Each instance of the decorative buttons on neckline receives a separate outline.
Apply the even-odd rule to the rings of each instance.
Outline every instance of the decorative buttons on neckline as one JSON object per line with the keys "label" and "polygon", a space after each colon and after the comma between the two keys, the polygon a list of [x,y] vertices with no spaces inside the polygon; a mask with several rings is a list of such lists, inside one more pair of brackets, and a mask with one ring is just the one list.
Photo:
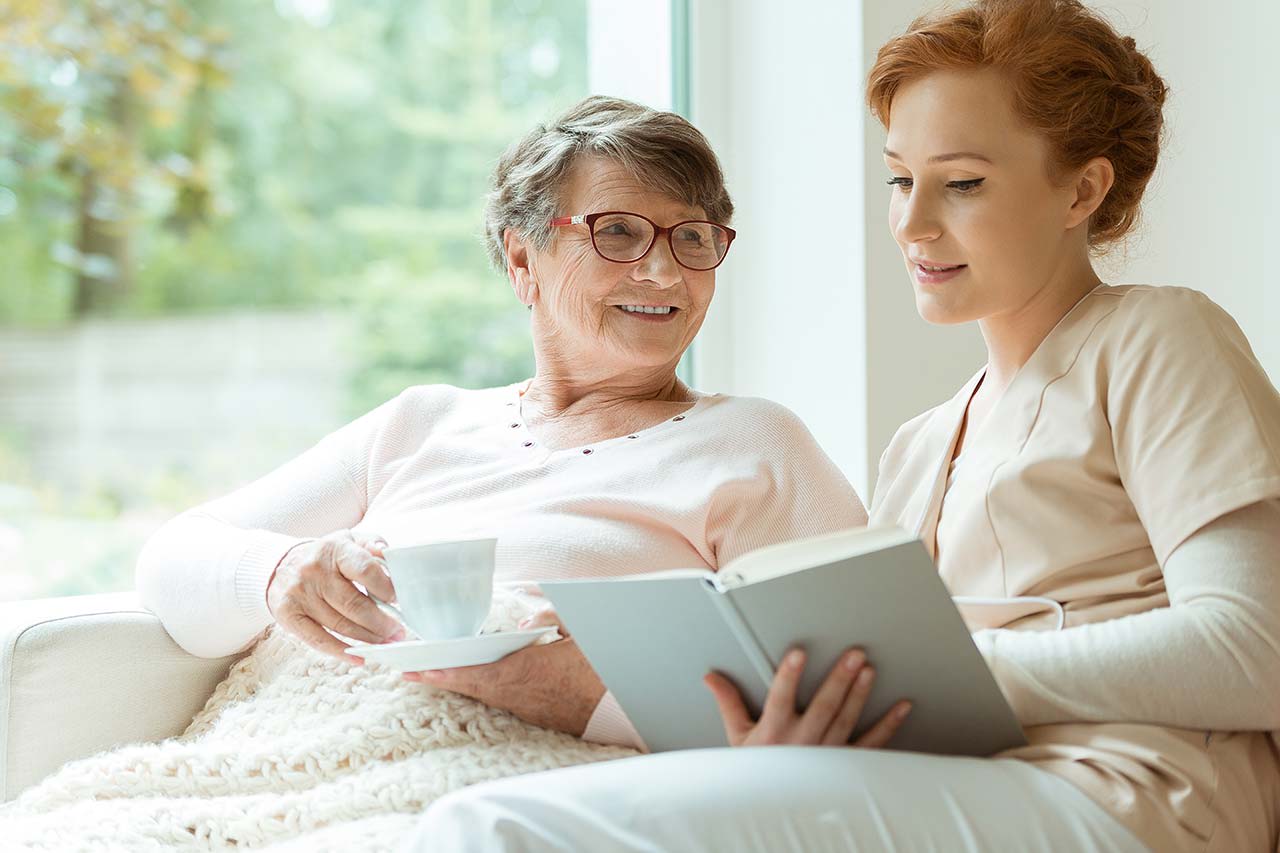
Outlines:
{"label": "decorative buttons on neckline", "polygon": [[585,455],[589,455],[593,453],[593,451],[590,447],[585,449],[581,452]]}
{"label": "decorative buttons on neckline", "polygon": [[638,439],[638,435],[632,434],[634,435],[628,435],[627,438],[630,439]]}
{"label": "decorative buttons on neckline", "polygon": [[534,442],[530,441],[525,441],[527,442],[524,442],[523,446],[527,448],[533,446]]}
{"label": "decorative buttons on neckline", "polygon": [[519,422],[510,424],[510,428],[518,428],[519,426]]}
{"label": "decorative buttons on neckline", "polygon": [[685,415],[679,415],[681,416],[677,416],[672,419],[674,421],[681,421],[685,419]]}

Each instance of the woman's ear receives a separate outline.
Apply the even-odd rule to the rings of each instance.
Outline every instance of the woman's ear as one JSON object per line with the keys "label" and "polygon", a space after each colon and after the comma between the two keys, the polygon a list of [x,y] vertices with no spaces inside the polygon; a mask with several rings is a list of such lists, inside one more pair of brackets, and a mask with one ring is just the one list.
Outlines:
{"label": "woman's ear", "polygon": [[1067,213],[1066,227],[1070,229],[1087,221],[1102,203],[1114,183],[1115,175],[1114,167],[1108,158],[1099,156],[1087,162],[1077,174],[1073,187],[1076,196]]}
{"label": "woman's ear", "polygon": [[504,252],[506,257],[508,278],[518,299],[527,307],[532,307],[538,297],[538,289],[531,265],[531,254],[525,241],[509,227],[503,234]]}

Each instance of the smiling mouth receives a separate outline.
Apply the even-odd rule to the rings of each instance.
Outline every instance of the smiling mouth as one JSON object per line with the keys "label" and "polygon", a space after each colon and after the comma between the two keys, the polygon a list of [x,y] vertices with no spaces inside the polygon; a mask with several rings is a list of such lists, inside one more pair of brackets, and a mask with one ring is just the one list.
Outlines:
{"label": "smiling mouth", "polygon": [[627,305],[613,306],[626,313],[636,315],[650,315],[667,316],[675,313],[681,309],[671,306],[649,306]]}

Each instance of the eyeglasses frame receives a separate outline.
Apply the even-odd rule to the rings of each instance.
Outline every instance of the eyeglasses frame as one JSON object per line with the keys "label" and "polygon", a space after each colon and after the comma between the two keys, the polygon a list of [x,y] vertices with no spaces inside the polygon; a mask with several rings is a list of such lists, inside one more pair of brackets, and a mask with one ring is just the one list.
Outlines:
{"label": "eyeglasses frame", "polygon": [[[666,227],[660,226],[647,217],[630,211],[611,210],[607,211],[554,218],[550,222],[550,227],[560,227],[581,224],[588,225],[594,249],[598,256],[609,262],[624,264],[636,263],[648,255],[664,232],[673,258],[679,266],[692,271],[712,271],[723,263],[736,236],[736,231],[730,227],[708,220],[685,220]],[[594,231],[594,223],[600,218],[609,215],[625,215],[637,217],[649,223],[654,230],[651,240],[643,252],[633,259],[625,261],[619,261],[605,256],[598,247]],[[692,267],[680,261],[676,254],[672,237],[672,231],[686,224],[707,224],[724,230],[728,236],[724,254],[712,267],[704,268]]]}

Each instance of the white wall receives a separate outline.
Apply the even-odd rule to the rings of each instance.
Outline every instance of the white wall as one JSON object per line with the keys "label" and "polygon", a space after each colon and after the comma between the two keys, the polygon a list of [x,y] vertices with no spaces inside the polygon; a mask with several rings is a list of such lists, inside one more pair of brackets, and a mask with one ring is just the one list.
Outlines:
{"label": "white wall", "polygon": [[861,112],[857,94],[859,18],[855,4],[839,1],[798,4],[733,2],[695,2],[692,37],[693,117],[722,156],[737,209],[734,224],[740,235],[718,277],[718,290],[695,356],[696,383],[704,389],[771,397],[789,406],[804,418],[827,451],[856,480],[865,476],[865,308],[860,267],[863,254],[863,175],[860,163]]}
{"label": "white wall", "polygon": [[[796,410],[865,497],[869,497],[879,456],[899,423],[949,397],[985,360],[976,329],[930,327],[916,315],[906,274],[887,228],[881,127],[867,116],[861,99],[865,77],[879,45],[932,4],[918,0],[818,0],[784,4],[763,0],[698,0],[693,5],[693,117],[722,155],[736,204],[740,237],[719,277],[719,290],[699,343],[695,380],[704,389],[772,397]],[[1204,290],[1236,315],[1274,379],[1280,380],[1280,272],[1280,98],[1280,53],[1261,44],[1265,35],[1280,30],[1280,5],[1251,0],[1222,0],[1208,14],[1201,0],[1117,0],[1103,9],[1150,54],[1175,91],[1167,105],[1171,140],[1148,196],[1143,234],[1101,272],[1107,280],[1183,284]]]}
{"label": "white wall", "polygon": [[1205,291],[1236,317],[1275,383],[1280,383],[1280,108],[1280,57],[1273,38],[1280,26],[1280,4],[1266,0],[1227,0],[1207,6],[1200,0],[1111,0],[1105,8],[1111,20],[1134,37],[1172,89],[1165,109],[1168,136],[1161,163],[1145,201],[1142,234],[1129,248],[1128,257],[1118,257],[1108,265],[1116,280],[1190,286]]}
{"label": "white wall", "polygon": [[836,0],[783,4],[753,0],[704,0],[694,5],[692,114],[722,157],[738,210],[735,220],[740,236],[720,274],[717,295],[698,345],[695,382],[704,389],[772,397],[796,411],[867,500],[879,455],[898,424],[947,396],[982,363],[982,349],[971,331],[929,329],[916,315],[905,271],[885,223],[888,196],[878,152],[883,144],[881,130],[864,114],[865,42],[879,43],[900,23],[896,15],[863,15],[858,3]]}
{"label": "white wall", "polygon": [[671,32],[671,0],[629,0],[623,4],[615,0],[588,0],[588,78],[590,93],[625,98],[658,109],[670,109],[672,91]]}

